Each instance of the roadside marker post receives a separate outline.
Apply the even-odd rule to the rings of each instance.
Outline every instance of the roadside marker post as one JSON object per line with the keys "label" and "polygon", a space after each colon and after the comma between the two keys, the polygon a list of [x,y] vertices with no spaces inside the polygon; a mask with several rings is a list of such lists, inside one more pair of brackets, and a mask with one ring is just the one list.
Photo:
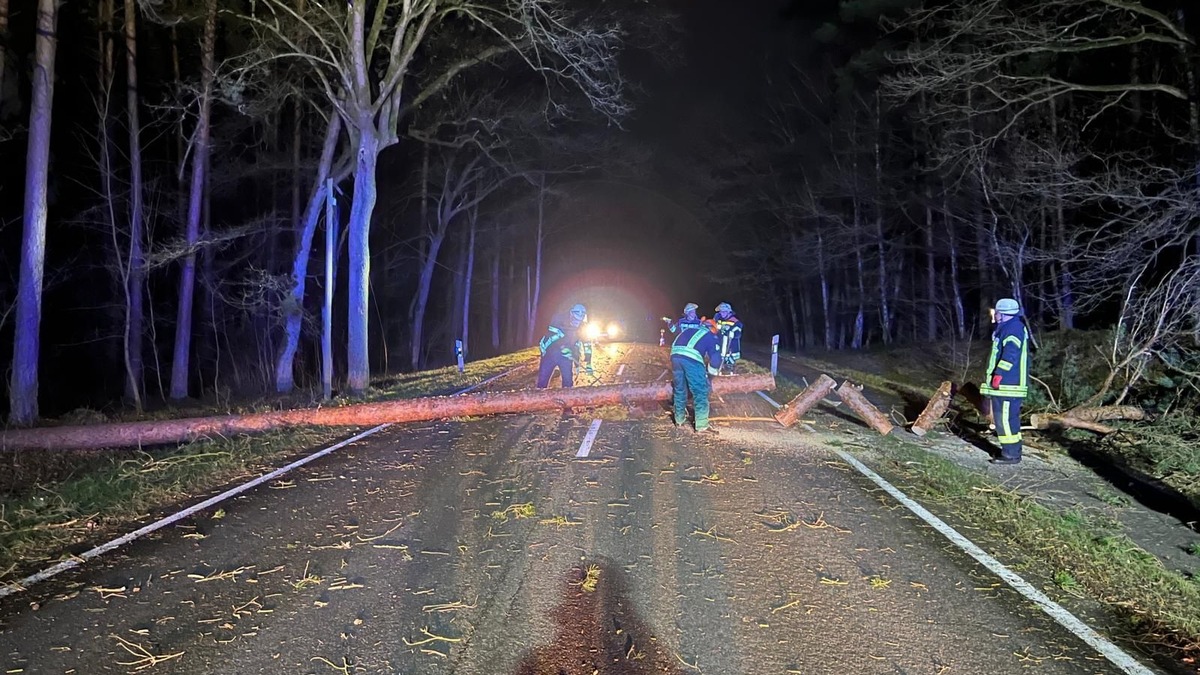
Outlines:
{"label": "roadside marker post", "polygon": [[457,364],[458,372],[463,373],[465,370],[464,356],[463,341],[460,339],[455,339],[455,352],[457,360]]}
{"label": "roadside marker post", "polygon": [[780,335],[776,334],[772,336],[772,345],[771,366],[770,370],[773,377],[777,376],[778,364],[778,351],[780,339]]}

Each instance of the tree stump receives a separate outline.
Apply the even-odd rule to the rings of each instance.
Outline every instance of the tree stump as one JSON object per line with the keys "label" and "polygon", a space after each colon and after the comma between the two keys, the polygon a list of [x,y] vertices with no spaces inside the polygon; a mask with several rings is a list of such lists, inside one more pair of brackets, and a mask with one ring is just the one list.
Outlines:
{"label": "tree stump", "polygon": [[808,386],[798,395],[778,410],[774,416],[775,420],[784,427],[791,427],[810,409],[835,387],[836,382],[827,375],[822,374],[816,381]]}
{"label": "tree stump", "polygon": [[883,435],[889,434],[895,427],[876,407],[867,400],[860,390],[847,380],[842,383],[835,391],[845,404],[870,426]]}
{"label": "tree stump", "polygon": [[911,432],[918,436],[923,436],[930,431],[937,422],[945,413],[949,407],[954,391],[952,381],[944,381],[911,427]]}

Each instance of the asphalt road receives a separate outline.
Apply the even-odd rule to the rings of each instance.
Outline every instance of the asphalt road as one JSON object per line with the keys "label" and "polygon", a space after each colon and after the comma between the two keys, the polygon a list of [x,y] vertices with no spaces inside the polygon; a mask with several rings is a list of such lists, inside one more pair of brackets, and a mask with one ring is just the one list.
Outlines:
{"label": "asphalt road", "polygon": [[[609,409],[587,457],[576,457],[596,414],[533,414],[393,427],[227,503],[219,519],[209,512],[0,603],[0,662],[7,672],[64,673],[150,672],[155,673],[942,673],[1113,673],[1112,666],[810,439],[757,420],[773,412],[757,395],[716,401],[720,437],[676,430],[658,408],[639,418]],[[597,353],[603,382],[652,380],[662,375],[664,359],[656,348],[624,346]]]}

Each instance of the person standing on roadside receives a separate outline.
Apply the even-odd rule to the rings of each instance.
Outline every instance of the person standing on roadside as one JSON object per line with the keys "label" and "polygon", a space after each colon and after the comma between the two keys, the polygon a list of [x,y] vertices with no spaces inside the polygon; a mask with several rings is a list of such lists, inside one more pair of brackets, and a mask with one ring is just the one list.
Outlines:
{"label": "person standing on roadside", "polygon": [[1021,405],[1028,392],[1029,332],[1021,318],[1022,313],[1019,303],[1012,298],[1002,298],[995,304],[994,313],[995,326],[992,337],[992,347],[987,369],[987,380],[981,387],[981,393],[987,398],[1001,449],[1000,455],[992,459],[993,464],[1018,464],[1022,457],[1022,439],[1020,427]]}

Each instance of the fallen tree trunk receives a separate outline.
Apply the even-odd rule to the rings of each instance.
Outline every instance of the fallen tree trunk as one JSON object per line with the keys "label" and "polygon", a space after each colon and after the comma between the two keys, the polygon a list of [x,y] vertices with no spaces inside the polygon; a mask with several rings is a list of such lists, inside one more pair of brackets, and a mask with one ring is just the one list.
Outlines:
{"label": "fallen tree trunk", "polygon": [[1147,418],[1146,412],[1135,406],[1104,406],[1091,408],[1076,408],[1060,415],[1050,414],[1035,414],[1031,416],[1031,424],[1035,429],[1042,430],[1058,427],[1082,429],[1105,435],[1115,433],[1118,429],[1101,423],[1105,421],[1120,420],[1143,420]]}
{"label": "fallen tree trunk", "polygon": [[[311,408],[236,415],[125,423],[19,429],[0,432],[0,449],[17,450],[101,449],[182,443],[204,437],[254,433],[289,427],[318,426],[359,426],[422,421],[445,418],[625,404],[640,401],[663,401],[672,398],[672,385],[668,383],[646,383],[558,389],[532,390],[415,398],[330,408]],[[713,378],[713,394],[745,393],[775,389],[774,377],[766,374]]]}
{"label": "fallen tree trunk", "polygon": [[911,432],[919,436],[923,436],[930,431],[937,422],[945,413],[949,406],[954,393],[952,381],[943,381],[936,392],[911,427]]}
{"label": "fallen tree trunk", "polygon": [[816,381],[807,387],[798,395],[778,410],[774,416],[775,420],[784,427],[792,427],[798,420],[802,416],[834,388],[836,382],[826,374],[822,374]]}
{"label": "fallen tree trunk", "polygon": [[894,429],[894,425],[872,404],[867,400],[860,390],[847,380],[842,383],[835,391],[848,407],[870,426],[883,435],[887,435]]}

